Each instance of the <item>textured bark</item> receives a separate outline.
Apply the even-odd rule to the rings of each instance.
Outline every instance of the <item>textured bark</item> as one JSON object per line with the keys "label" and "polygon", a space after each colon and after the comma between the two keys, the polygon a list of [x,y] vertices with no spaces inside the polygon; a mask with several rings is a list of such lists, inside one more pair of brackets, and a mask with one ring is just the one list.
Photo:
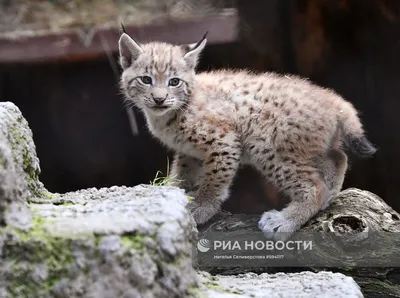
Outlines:
{"label": "textured bark", "polygon": [[[400,297],[400,269],[394,266],[394,257],[400,256],[400,215],[389,206],[380,198],[372,193],[352,188],[342,191],[336,199],[332,201],[331,205],[312,219],[303,227],[301,232],[307,233],[318,232],[332,232],[318,234],[321,238],[313,248],[312,255],[307,254],[308,262],[312,258],[318,264],[323,263],[327,265],[322,267],[267,268],[263,267],[242,268],[207,268],[208,271],[214,274],[234,274],[243,273],[243,271],[260,273],[265,272],[271,273],[278,272],[297,272],[307,270],[316,272],[325,270],[343,273],[354,278],[361,287],[365,297]],[[243,233],[260,232],[257,225],[260,215],[250,215],[221,213],[210,222],[199,228],[199,232],[224,231],[232,234]],[[381,267],[360,267],[354,265],[354,259],[348,261],[344,260],[343,246],[337,244],[332,236],[337,237],[346,236],[346,244],[356,247],[360,247],[369,243],[378,244],[381,249],[375,251],[380,259]],[[368,256],[362,254],[369,249],[368,248],[356,256],[356,260],[361,261]],[[334,267],[335,263],[341,263],[341,267]],[[298,260],[294,254],[294,262]]]}

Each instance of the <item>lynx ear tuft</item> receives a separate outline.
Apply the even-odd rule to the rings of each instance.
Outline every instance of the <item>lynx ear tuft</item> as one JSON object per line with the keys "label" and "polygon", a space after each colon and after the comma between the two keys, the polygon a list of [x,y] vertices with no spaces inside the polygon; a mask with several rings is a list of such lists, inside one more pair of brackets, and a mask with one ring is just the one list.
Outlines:
{"label": "lynx ear tuft", "polygon": [[121,24],[121,35],[123,33],[127,33],[125,28],[122,22],[121,22],[120,26]]}

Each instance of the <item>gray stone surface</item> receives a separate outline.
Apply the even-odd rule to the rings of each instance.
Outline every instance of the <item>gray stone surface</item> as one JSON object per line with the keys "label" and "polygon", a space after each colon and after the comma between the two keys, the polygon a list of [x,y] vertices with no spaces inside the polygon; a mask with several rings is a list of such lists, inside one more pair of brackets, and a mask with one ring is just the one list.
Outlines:
{"label": "gray stone surface", "polygon": [[31,132],[26,121],[17,107],[11,103],[8,102],[4,103],[0,103],[0,224],[12,224],[22,228],[30,225],[30,213],[27,207],[26,200],[31,196],[33,192],[38,192],[42,186],[38,179],[38,173],[40,172],[39,163],[36,154]]}
{"label": "gray stone surface", "polygon": [[26,297],[30,293],[34,293],[34,297],[183,297],[189,296],[188,290],[196,286],[196,275],[192,265],[191,253],[194,222],[185,207],[187,198],[183,191],[177,188],[140,185],[132,188],[124,187],[116,187],[100,189],[90,189],[61,195],[52,199],[30,198],[30,206],[34,215],[32,229],[26,232],[16,229],[3,229],[3,263],[0,269],[0,275],[5,277],[9,293],[21,297]]}
{"label": "gray stone surface", "polygon": [[[40,169],[39,160],[36,154],[36,148],[32,137],[32,133],[27,122],[18,108],[12,102],[0,102],[0,157],[2,169],[6,169],[8,174],[15,173],[22,182],[19,183],[25,188],[20,190],[22,194],[27,189],[31,195],[37,195],[42,194],[43,189],[43,185],[39,180]],[[24,197],[20,195],[19,198]]]}
{"label": "gray stone surface", "polygon": [[209,297],[218,298],[290,298],[311,298],[318,297],[331,298],[335,297],[340,298],[344,297],[349,298],[359,298],[363,297],[359,287],[352,278],[339,273],[325,272],[314,273],[312,272],[306,272],[287,274],[283,273],[271,274],[260,274],[248,273],[235,276],[212,276],[205,272],[198,272],[203,291],[207,293]]}

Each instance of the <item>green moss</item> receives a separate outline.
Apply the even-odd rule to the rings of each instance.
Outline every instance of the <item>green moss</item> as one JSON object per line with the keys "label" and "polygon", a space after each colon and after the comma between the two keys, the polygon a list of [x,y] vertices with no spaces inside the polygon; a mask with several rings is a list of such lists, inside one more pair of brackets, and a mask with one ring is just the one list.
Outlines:
{"label": "green moss", "polygon": [[[18,125],[13,123],[11,127],[9,127],[10,136],[9,140],[12,148],[12,152],[15,163],[19,163],[18,154],[20,154],[22,159],[22,165],[23,169],[26,174],[26,178],[29,189],[33,194],[38,196],[40,195],[40,191],[37,186],[37,182],[39,181],[39,176],[40,172],[39,169],[33,167],[34,162],[33,161],[27,145],[28,141],[27,137],[21,133],[21,129]],[[20,125],[22,122],[22,116],[16,120]]]}
{"label": "green moss", "polygon": [[37,292],[35,288],[36,286],[31,283],[20,284],[22,283],[18,282],[20,281],[14,280],[11,285],[11,289],[9,292],[12,298],[16,297],[14,298],[20,297],[24,297],[24,295],[31,293],[35,293]]}
{"label": "green moss", "polygon": [[94,238],[94,242],[96,247],[98,246],[103,236],[104,235],[97,235],[95,234]]}
{"label": "green moss", "polygon": [[65,202],[61,205],[64,206],[72,206],[75,205],[71,202]]}
{"label": "green moss", "polygon": [[210,297],[205,293],[205,291],[196,286],[193,286],[188,289],[189,298],[190,297],[202,298],[206,298]]}
{"label": "green moss", "polygon": [[210,281],[208,282],[204,282],[203,285],[205,285],[207,288],[212,289],[216,288],[216,286],[219,290],[220,287],[218,283],[214,281]]}
{"label": "green moss", "polygon": [[[45,220],[41,217],[34,217],[31,229],[27,230],[21,230],[8,226],[0,230],[8,236],[3,248],[3,257],[7,260],[14,260],[11,279],[12,283],[8,290],[12,297],[39,297],[45,293],[49,293],[53,285],[57,283],[62,278],[68,276],[68,269],[74,260],[73,252],[71,248],[71,240],[53,236],[44,228]],[[34,277],[35,268],[45,265],[47,273],[46,279],[41,281]]]}
{"label": "green moss", "polygon": [[139,235],[141,234],[137,234],[133,235],[125,235],[121,236],[121,241],[123,246],[127,248],[136,250],[137,251],[141,251],[143,250],[145,246],[144,241],[146,237],[147,236]]}
{"label": "green moss", "polygon": [[220,286],[217,282],[218,279],[214,277],[211,277],[211,280],[206,282],[202,282],[203,285],[209,289],[212,290],[219,292],[225,293],[236,294],[243,294],[241,291],[237,290],[233,290],[224,288]]}
{"label": "green moss", "polygon": [[[133,234],[125,234],[121,236],[120,235],[121,241],[121,243],[123,247],[129,250],[134,250],[138,252],[140,252],[144,250],[146,246],[145,243],[145,239],[148,239],[153,237],[149,235]],[[101,240],[104,235],[95,235],[94,241],[97,248]]]}
{"label": "green moss", "polygon": [[8,167],[6,159],[4,157],[0,156],[0,164],[4,169],[8,169],[6,168]]}
{"label": "green moss", "polygon": [[46,190],[42,190],[39,194],[38,196],[44,198],[49,199],[53,199],[59,197],[59,195],[51,193],[50,192]]}

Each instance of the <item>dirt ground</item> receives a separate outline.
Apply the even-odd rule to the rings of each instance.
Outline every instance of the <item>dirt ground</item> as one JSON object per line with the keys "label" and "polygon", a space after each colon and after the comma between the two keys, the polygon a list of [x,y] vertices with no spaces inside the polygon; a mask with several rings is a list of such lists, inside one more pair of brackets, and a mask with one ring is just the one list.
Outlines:
{"label": "dirt ground", "polygon": [[171,20],[194,18],[221,13],[224,7],[231,1],[223,0],[73,0],[0,0],[0,36],[17,37],[23,35],[35,35],[43,33],[54,32],[74,28],[90,28],[94,26],[103,26],[108,27],[119,26],[120,22],[131,25],[142,25],[152,23],[160,23]]}

